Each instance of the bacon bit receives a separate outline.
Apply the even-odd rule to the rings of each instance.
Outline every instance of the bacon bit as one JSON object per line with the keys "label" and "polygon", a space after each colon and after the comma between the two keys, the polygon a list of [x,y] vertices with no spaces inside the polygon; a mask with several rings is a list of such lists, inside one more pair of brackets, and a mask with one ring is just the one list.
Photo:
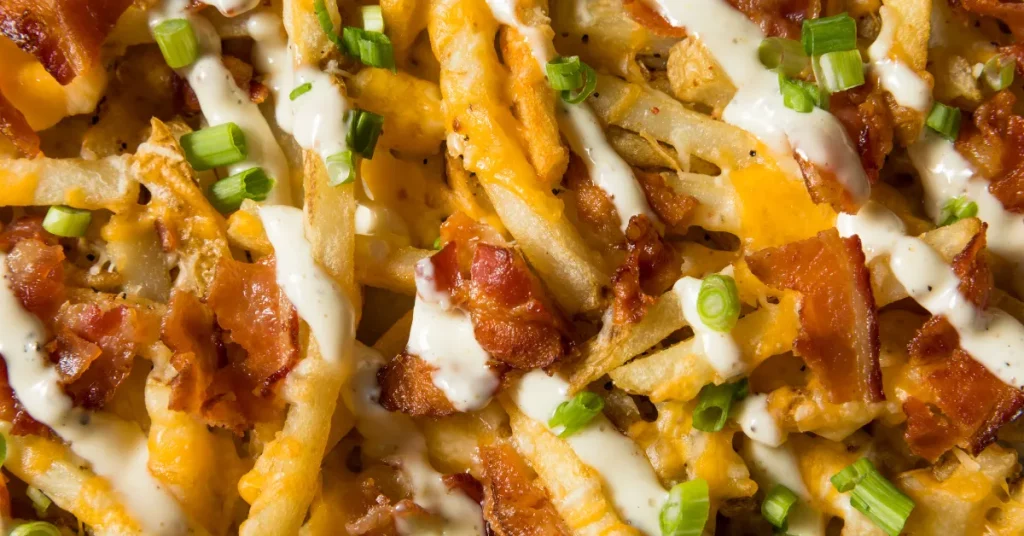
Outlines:
{"label": "bacon bit", "polygon": [[21,404],[9,384],[6,361],[0,358],[0,420],[12,423],[11,433],[18,436],[33,435],[44,437],[52,437],[52,431],[45,425],[32,418]]}
{"label": "bacon bit", "polygon": [[881,88],[872,83],[849,90],[833,94],[830,100],[830,111],[843,125],[851,139],[855,142],[862,165],[872,185],[878,181],[880,171],[893,147],[894,121]]}
{"label": "bacon bit", "polygon": [[480,458],[484,482],[483,493],[484,516],[495,536],[568,536],[571,532],[552,505],[545,491],[534,483],[525,464],[515,450],[506,445],[480,446]]}
{"label": "bacon bit", "polygon": [[859,206],[854,200],[852,196],[844,187],[834,172],[820,168],[798,153],[794,153],[794,157],[800,166],[806,186],[812,200],[817,204],[828,203],[838,212],[843,212],[854,214],[859,210]]}
{"label": "bacon bit", "polygon": [[569,164],[562,180],[575,204],[577,218],[584,229],[601,240],[603,244],[610,248],[622,242],[624,237],[620,227],[620,222],[614,205],[608,195],[591,180],[588,169],[582,159],[574,153],[570,152]]}
{"label": "bacon bit", "polygon": [[783,37],[793,39],[800,39],[802,21],[809,18],[815,18],[819,15],[821,7],[820,0],[729,0],[730,4],[759,26],[764,34],[769,37]]}
{"label": "bacon bit", "polygon": [[656,107],[652,107],[651,110],[652,113],[656,115],[660,114],[660,108]]}
{"label": "bacon bit", "polygon": [[145,314],[133,307],[118,305],[105,310],[95,303],[69,304],[61,309],[54,324],[57,337],[45,347],[56,366],[65,390],[77,406],[93,409],[101,408],[112,399],[117,388],[131,372],[134,358],[140,348],[154,343],[159,337],[158,323],[154,316]]}
{"label": "bacon bit", "polygon": [[[999,427],[1017,418],[1024,410],[1024,393],[1002,382],[960,347],[959,335],[945,317],[937,316],[928,320],[918,331],[909,347],[911,366],[918,368],[935,407],[934,411],[927,402],[911,398],[903,405],[909,419],[905,437],[913,453],[933,461],[956,444],[975,455],[994,441]],[[974,305],[983,309],[987,307],[993,283],[993,277],[985,256],[985,227],[984,227],[953,260],[953,270],[961,280],[959,291]]]}
{"label": "bacon bit", "polygon": [[634,169],[635,176],[643,189],[647,200],[654,212],[663,223],[672,228],[682,229],[689,220],[699,203],[697,199],[689,195],[678,192],[669,185],[661,173],[649,173]]}
{"label": "bacon bit", "polygon": [[795,290],[803,294],[800,311],[801,330],[793,346],[826,387],[833,403],[861,400],[872,402],[884,400],[879,363],[879,337],[877,319],[869,277],[859,237],[841,238],[835,228],[821,232],[815,237],[774,248],[768,248],[747,256],[746,260],[754,275],[769,286]]}
{"label": "bacon bit", "polygon": [[381,388],[380,405],[390,411],[397,411],[414,416],[424,416],[441,417],[453,414],[457,411],[441,390],[433,383],[432,374],[435,368],[419,357],[402,352],[378,371],[377,380]]}
{"label": "bacon bit", "polygon": [[1018,39],[1024,38],[1024,5],[1017,2],[1005,2],[1001,0],[951,0],[950,4],[954,7],[960,7],[969,12],[981,15],[994,17],[1004,22],[1010,29],[1014,36]]}
{"label": "bacon bit", "polygon": [[449,491],[460,491],[477,503],[483,503],[483,489],[481,483],[469,473],[455,473],[453,474],[447,474],[442,476],[442,480]]}
{"label": "bacon bit", "polygon": [[31,127],[22,112],[18,109],[0,93],[0,133],[9,139],[23,156],[33,158],[40,154],[40,138]]}
{"label": "bacon bit", "polygon": [[399,536],[395,523],[396,507],[391,505],[390,499],[381,493],[373,479],[366,479],[360,486],[361,509],[365,512],[356,520],[345,525],[346,534],[357,536]]}
{"label": "bacon bit", "polygon": [[[254,69],[252,65],[236,57],[229,55],[224,55],[221,60],[225,67],[230,73],[238,88],[245,90],[253,103],[260,104],[269,96],[269,89],[261,83],[253,79]],[[179,99],[182,105],[184,113],[197,113],[201,111],[200,103],[194,91],[190,86],[187,81],[175,75],[176,80],[175,87],[180,93]]]}
{"label": "bacon bit", "polygon": [[14,293],[25,308],[46,323],[50,322],[65,299],[65,291],[63,262],[65,258],[63,250],[59,245],[47,246],[42,242],[33,238],[20,240],[7,255],[7,263],[10,283]]}
{"label": "bacon bit", "polygon": [[965,122],[956,143],[956,148],[983,175],[990,180],[989,190],[1010,212],[1024,213],[1024,118],[1012,113],[1016,98],[1009,90],[995,94],[972,114],[971,122]]}
{"label": "bacon bit", "polygon": [[258,396],[268,396],[276,383],[284,378],[299,360],[299,345],[298,341],[299,319],[294,307],[276,283],[274,256],[269,256],[251,264],[223,258],[219,261],[207,302],[216,315],[218,324],[227,332],[228,340],[241,346],[248,354],[238,365],[238,374],[242,374]]}
{"label": "bacon bit", "polygon": [[680,38],[686,36],[686,29],[674,26],[659,13],[652,8],[646,0],[624,0],[623,5],[630,17],[639,24],[659,36]]}
{"label": "bacon bit", "polygon": [[23,50],[35,56],[52,76],[63,85],[70,83],[76,76],[86,72],[99,63],[102,43],[123,12],[132,4],[132,0],[0,0],[0,32],[8,37]]}
{"label": "bacon bit", "polygon": [[35,239],[49,246],[57,245],[60,242],[58,237],[48,232],[42,227],[43,216],[25,216],[14,221],[0,232],[0,251],[9,252],[19,241],[27,239]]}
{"label": "bacon bit", "polygon": [[611,280],[614,297],[613,304],[613,319],[616,324],[626,324],[638,322],[646,313],[648,307],[679,278],[681,271],[680,259],[674,249],[663,240],[646,216],[638,215],[632,217],[626,232],[626,242],[627,254],[624,260],[616,269]]}

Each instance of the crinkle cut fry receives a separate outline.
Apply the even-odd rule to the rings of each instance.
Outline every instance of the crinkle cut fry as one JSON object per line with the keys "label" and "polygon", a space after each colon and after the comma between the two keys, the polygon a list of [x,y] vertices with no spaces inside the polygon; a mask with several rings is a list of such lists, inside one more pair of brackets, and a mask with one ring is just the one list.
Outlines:
{"label": "crinkle cut fry", "polygon": [[[253,468],[238,484],[242,497],[251,504],[248,518],[240,525],[239,533],[248,536],[263,534],[292,534],[300,529],[317,489],[316,483],[331,431],[325,423],[331,422],[335,411],[349,411],[344,406],[337,404],[343,382],[350,373],[352,347],[350,341],[341,353],[341,365],[327,363],[311,333],[300,364],[286,379],[282,395],[290,405],[283,428],[265,448]],[[358,292],[354,276],[354,237],[351,223],[354,219],[355,203],[353,185],[331,186],[324,165],[317,153],[303,150],[303,170],[305,197],[306,234],[315,260],[341,288],[358,312]],[[319,63],[319,51],[330,47],[312,9],[312,2],[288,0],[283,5],[290,44],[296,48],[296,61]],[[351,320],[358,324],[358,314]],[[337,90],[344,91],[339,82]]]}
{"label": "crinkle cut fry", "polygon": [[493,38],[498,27],[484,0],[436,0],[431,7],[428,24],[432,47],[441,64],[441,88],[449,131],[447,148],[454,156],[463,155],[466,169],[476,173],[503,222],[568,314],[599,309],[602,303],[601,289],[608,280],[601,261],[584,243],[576,229],[563,219],[561,202],[542,186],[520,143],[515,120],[509,110],[503,79],[506,75],[495,54]]}

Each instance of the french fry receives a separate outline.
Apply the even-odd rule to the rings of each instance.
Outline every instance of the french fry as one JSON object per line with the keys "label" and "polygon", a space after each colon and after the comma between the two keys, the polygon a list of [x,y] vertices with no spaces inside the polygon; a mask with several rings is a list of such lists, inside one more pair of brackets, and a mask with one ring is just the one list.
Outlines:
{"label": "french fry", "polygon": [[59,159],[40,158],[36,159],[0,159],[0,202],[7,206],[34,206],[67,205],[77,208],[93,210],[104,209],[115,211],[123,210],[135,203],[138,197],[139,187],[130,167],[130,157],[126,155],[97,160]]}
{"label": "french fry", "polygon": [[438,153],[446,135],[441,106],[441,94],[436,84],[416,78],[403,72],[393,73],[388,69],[368,68],[359,72],[350,82],[355,106],[383,115],[385,119],[382,135],[379,142],[403,154],[412,155],[429,155]]}

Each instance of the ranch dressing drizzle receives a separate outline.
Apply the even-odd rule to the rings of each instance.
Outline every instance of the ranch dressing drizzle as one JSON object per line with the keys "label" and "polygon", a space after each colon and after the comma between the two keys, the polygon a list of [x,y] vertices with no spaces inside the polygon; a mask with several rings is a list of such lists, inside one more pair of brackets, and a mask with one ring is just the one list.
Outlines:
{"label": "ranch dressing drizzle", "polygon": [[[480,506],[458,489],[449,490],[439,473],[430,465],[425,441],[412,419],[403,414],[390,412],[379,405],[380,389],[377,380],[377,373],[386,361],[377,351],[356,342],[356,371],[349,388],[356,420],[355,426],[364,438],[363,449],[369,455],[394,465],[407,477],[413,500],[420,506],[445,519],[444,536],[471,536],[484,534],[484,524]],[[400,522],[399,529],[403,534],[414,534],[413,529],[404,530]]]}
{"label": "ranch dressing drizzle", "polygon": [[148,470],[148,452],[147,439],[137,424],[103,412],[93,412],[73,407],[72,400],[64,392],[59,382],[59,375],[41,349],[46,337],[45,329],[35,316],[24,309],[9,285],[5,252],[0,252],[0,348],[7,367],[10,384],[19,401],[33,418],[48,426],[69,445],[71,451],[89,463],[93,472],[108,481],[132,517],[146,533],[160,535],[186,534],[189,530],[185,516],[176,500]]}
{"label": "ranch dressing drizzle", "polygon": [[1007,313],[995,308],[980,310],[965,298],[958,289],[960,282],[953,270],[935,250],[918,238],[905,235],[903,224],[896,215],[879,204],[869,201],[857,215],[840,214],[836,226],[843,237],[859,235],[868,258],[884,254],[890,255],[889,265],[894,275],[916,301],[934,315],[943,315],[959,334],[961,347],[1003,382],[1019,389],[1024,388],[1024,326]]}
{"label": "ranch dressing drizzle", "polygon": [[343,365],[343,356],[349,353],[354,336],[354,317],[351,304],[343,292],[316,262],[313,256],[311,245],[305,237],[303,211],[295,207],[266,205],[259,208],[259,215],[268,238],[275,251],[276,280],[302,319],[307,322],[325,360],[334,365]]}
{"label": "ranch dressing drizzle", "polygon": [[[667,497],[667,493],[660,483],[649,461],[632,440],[620,434],[603,414],[599,414],[584,428],[564,439],[581,460],[599,473],[614,505],[624,520],[645,534],[661,534],[659,520],[660,509]],[[559,404],[567,400],[568,383],[557,376],[549,376],[542,370],[536,369],[523,376],[510,392],[516,404],[524,414],[546,426]]]}
{"label": "ranch dressing drizzle", "polygon": [[748,396],[738,403],[733,418],[740,426],[746,436],[760,443],[773,447],[777,447],[783,444],[786,438],[786,433],[782,430],[774,416],[770,412],[768,408],[768,394],[757,394]]}
{"label": "ranch dressing drizzle", "polygon": [[[250,101],[248,94],[237,86],[228,70],[221,61],[221,42],[212,24],[201,15],[190,13],[187,9],[189,2],[185,0],[168,0],[150,13],[150,29],[166,20],[184,18],[190,22],[199,41],[200,55],[194,63],[186,67],[177,69],[177,73],[188,81],[198,100],[207,123],[212,126],[233,122],[239,126],[245,134],[248,152],[247,159],[227,167],[227,174],[231,175],[253,167],[262,167],[267,174],[277,181],[267,199],[269,204],[289,204],[291,200],[289,171],[286,159],[259,107]],[[250,0],[226,0],[224,4],[239,7]]]}
{"label": "ranch dressing drizzle", "polygon": [[858,204],[867,200],[870,186],[858,156],[841,123],[829,113],[816,107],[809,113],[800,113],[785,107],[779,88],[777,74],[765,68],[758,58],[758,47],[765,37],[757,26],[723,0],[655,0],[654,4],[673,25],[686,28],[689,34],[697,36],[722,66],[738,90],[723,112],[723,120],[754,134],[780,156],[788,156],[795,152],[824,170],[833,172],[845,189]]}
{"label": "ranch dressing drizzle", "polygon": [[432,365],[435,369],[432,374],[433,383],[441,390],[457,410],[464,411],[479,409],[486,405],[499,385],[498,377],[488,365],[491,356],[476,340],[471,315],[452,304],[448,293],[437,289],[432,258],[425,258],[418,262],[415,269],[416,295],[407,351]]}
{"label": "ranch dressing drizzle", "polygon": [[912,69],[900,60],[889,57],[894,41],[896,30],[899,24],[899,14],[889,7],[881,6],[880,11],[882,22],[880,33],[868,50],[868,56],[871,61],[870,70],[877,75],[881,86],[889,92],[899,105],[924,113],[929,111],[932,99],[930,86]]}
{"label": "ranch dressing drizzle", "polygon": [[[632,216],[645,215],[653,222],[659,221],[648,205],[645,193],[635,178],[631,168],[614,150],[608,142],[596,116],[586,103],[570,104],[557,97],[557,105],[559,109],[558,119],[561,131],[565,134],[572,151],[584,159],[593,182],[610,197],[621,220],[621,229],[625,231]],[[540,30],[520,22],[516,15],[515,0],[487,0],[494,17],[501,23],[516,29],[526,40],[542,72],[545,72],[547,63],[558,55],[552,44]]]}
{"label": "ranch dressing drizzle", "polygon": [[260,4],[260,0],[204,0],[205,3],[214,7],[223,14],[229,17],[233,17],[252,10]]}
{"label": "ranch dressing drizzle", "polygon": [[687,276],[680,279],[674,284],[672,291],[676,293],[681,303],[683,316],[691,327],[698,342],[698,351],[702,351],[708,362],[716,371],[719,375],[726,379],[734,377],[746,371],[746,364],[742,358],[742,354],[738,345],[730,333],[717,331],[706,325],[700,317],[697,308],[698,295],[702,284],[702,280]]}

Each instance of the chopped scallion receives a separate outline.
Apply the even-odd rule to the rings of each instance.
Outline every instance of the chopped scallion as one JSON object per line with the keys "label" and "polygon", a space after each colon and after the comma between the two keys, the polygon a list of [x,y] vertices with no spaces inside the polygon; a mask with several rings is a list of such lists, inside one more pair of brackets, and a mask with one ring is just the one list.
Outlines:
{"label": "chopped scallion", "polygon": [[355,156],[351,150],[347,150],[331,155],[325,159],[325,163],[328,173],[330,185],[336,186],[353,182],[356,176],[356,167]]}
{"label": "chopped scallion", "polygon": [[362,6],[362,10],[363,28],[368,31],[375,32],[383,32],[385,27],[381,6],[377,5],[372,5],[368,6]]}
{"label": "chopped scallion", "polygon": [[35,521],[16,526],[10,533],[10,536],[61,536],[60,530],[55,526],[47,522],[41,521]]}
{"label": "chopped scallion", "polygon": [[832,52],[854,50],[856,46],[857,27],[854,20],[846,12],[833,16],[816,19],[807,19],[803,20],[801,38],[804,50],[809,56],[817,56]]}
{"label": "chopped scallion", "polygon": [[961,112],[959,108],[945,105],[939,102],[935,102],[926,120],[926,125],[933,130],[949,141],[955,141],[958,135],[961,121]]}
{"label": "chopped scallion", "polygon": [[254,167],[235,174],[214,183],[209,190],[211,204],[221,212],[226,213],[237,210],[244,199],[251,199],[255,201],[264,201],[274,186],[274,180],[265,174],[262,168]]}
{"label": "chopped scallion", "polygon": [[788,79],[784,74],[779,73],[779,86],[783,99],[784,105],[788,108],[800,113],[808,113],[812,111],[815,105],[815,101],[811,95],[808,89],[797,81]]}
{"label": "chopped scallion", "polygon": [[554,89],[560,91],[577,89],[584,86],[582,64],[578,56],[559,56],[547,63],[546,70],[549,85]]}
{"label": "chopped scallion", "polygon": [[740,311],[740,303],[735,280],[730,275],[714,274],[708,276],[703,280],[698,294],[696,308],[701,321],[711,329],[722,332],[727,332],[732,329],[739,317]]}
{"label": "chopped scallion", "polygon": [[818,82],[827,92],[832,93],[838,92],[853,88],[864,84],[865,80],[863,63],[859,51],[855,50],[838,51],[826,53],[817,58],[820,67],[816,74],[820,73],[821,77]]}
{"label": "chopped scallion", "polygon": [[596,88],[597,78],[595,70],[585,63],[580,62],[580,69],[583,79],[582,85],[572,89],[565,89],[560,91],[561,98],[566,102],[572,104],[578,104],[582,102],[592,94]]}
{"label": "chopped scallion", "polygon": [[745,398],[747,390],[747,379],[738,382],[718,385],[712,384],[705,385],[701,390],[698,397],[698,403],[693,412],[692,421],[693,427],[699,430],[707,432],[716,432],[722,430],[726,423],[733,401],[741,399],[741,393]]}
{"label": "chopped scallion", "polygon": [[239,162],[245,159],[247,155],[246,137],[242,129],[232,122],[228,122],[182,135],[179,141],[187,160],[195,170],[202,171]]}
{"label": "chopped scallion", "polygon": [[335,29],[334,24],[328,11],[324,0],[313,0],[314,12],[321,27],[330,41],[340,48],[343,44]]}
{"label": "chopped scallion", "polygon": [[52,503],[51,499],[45,495],[42,491],[35,487],[29,486],[26,490],[26,494],[31,501],[38,517],[44,517],[49,507]]}
{"label": "chopped scallion", "polygon": [[168,66],[175,69],[185,67],[193,63],[198,57],[199,46],[197,38],[191,23],[185,18],[165,20],[153,28],[153,36]]}
{"label": "chopped scallion", "polygon": [[899,535],[915,505],[914,501],[904,494],[894,485],[880,474],[870,461],[862,458],[832,477],[832,484],[841,492],[852,491],[850,503],[856,509],[865,515],[890,536]]}
{"label": "chopped scallion", "polygon": [[840,492],[847,492],[854,488],[864,477],[870,471],[875,470],[873,464],[866,458],[862,458],[848,466],[830,478],[831,484]]}
{"label": "chopped scallion", "polygon": [[312,89],[312,83],[306,82],[296,87],[291,91],[289,95],[289,99],[293,101],[302,95],[308,92]]}
{"label": "chopped scallion", "polygon": [[91,221],[91,212],[87,210],[77,209],[66,206],[51,206],[44,218],[42,225],[45,230],[51,234],[63,237],[80,237],[85,235]]}
{"label": "chopped scallion", "polygon": [[433,243],[433,246],[432,246],[434,250],[440,250],[442,245],[441,236],[437,237]]}
{"label": "chopped scallion", "polygon": [[950,225],[962,219],[970,218],[976,216],[978,212],[978,205],[963,195],[948,200],[942,207],[939,217],[939,226],[945,226]]}
{"label": "chopped scallion", "polygon": [[357,58],[360,58],[359,44],[363,37],[367,32],[361,28],[349,26],[343,28],[341,40],[343,44],[343,49],[347,55]]}
{"label": "chopped scallion", "polygon": [[983,71],[983,77],[989,86],[995,91],[1000,91],[1010,86],[1014,79],[1016,64],[1015,59],[1009,56],[1001,54],[997,54],[991,58],[985,63]]}
{"label": "chopped scallion", "polygon": [[349,129],[347,137],[347,142],[352,151],[368,159],[372,159],[377,141],[382,131],[384,117],[378,114],[363,110],[357,109],[352,111],[349,117]]}
{"label": "chopped scallion", "polygon": [[557,435],[564,438],[577,432],[585,426],[602,411],[605,402],[600,396],[588,391],[582,391],[572,398],[559,404],[554,413],[547,423],[552,430],[558,430]]}
{"label": "chopped scallion", "polygon": [[395,71],[394,53],[392,44],[390,40],[383,32],[364,31],[358,43],[359,57],[361,62],[368,66],[388,69]]}
{"label": "chopped scallion", "polygon": [[661,536],[698,536],[702,534],[708,519],[710,510],[709,495],[709,487],[707,481],[703,479],[696,479],[677,484],[671,488],[668,498],[662,507],[659,517]]}
{"label": "chopped scallion", "polygon": [[780,484],[776,484],[767,495],[761,507],[762,516],[774,526],[785,531],[787,524],[787,518],[791,509],[797,500],[797,496],[787,487]]}
{"label": "chopped scallion", "polygon": [[758,52],[761,63],[768,69],[775,69],[779,72],[789,77],[797,77],[809,66],[810,61],[799,41],[777,37],[770,37],[763,40],[759,46]]}

